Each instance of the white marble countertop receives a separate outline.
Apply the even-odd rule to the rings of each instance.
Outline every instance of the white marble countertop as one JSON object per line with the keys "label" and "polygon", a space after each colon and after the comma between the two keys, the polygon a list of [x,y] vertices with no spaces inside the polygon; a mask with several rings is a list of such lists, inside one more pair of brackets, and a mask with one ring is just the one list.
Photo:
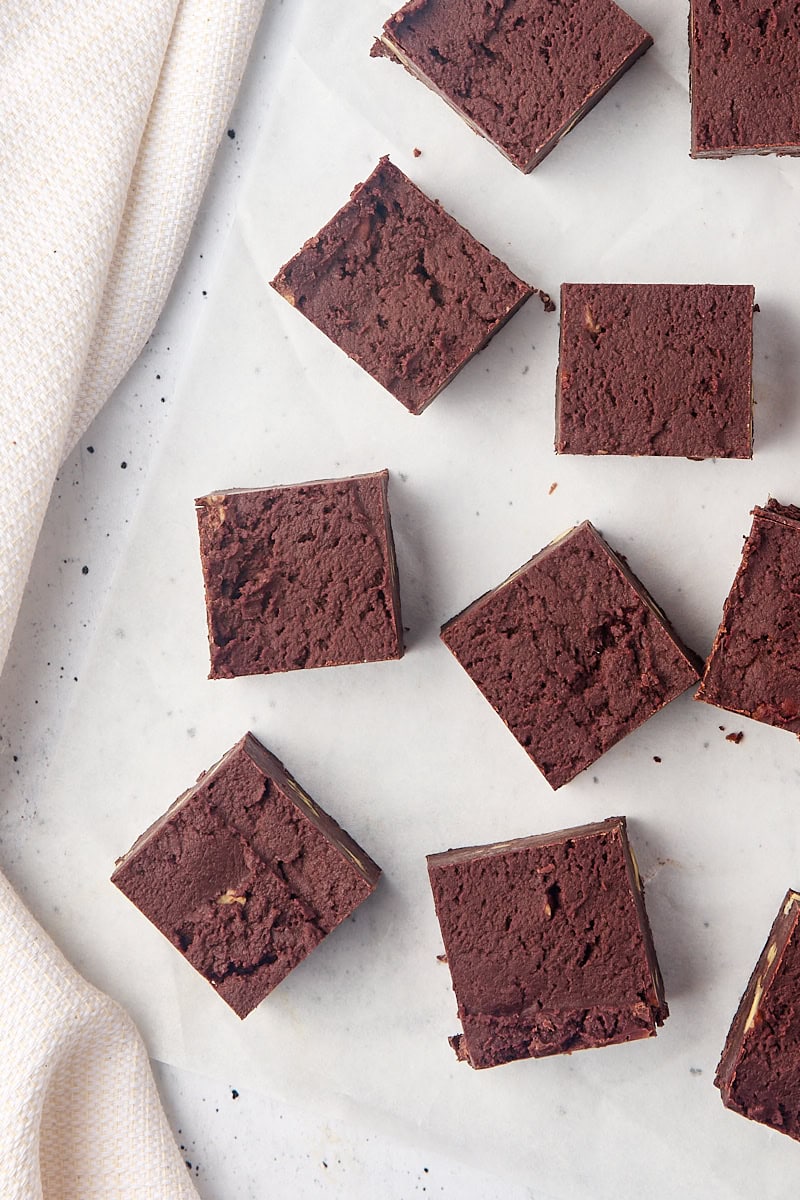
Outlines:
{"label": "white marble countertop", "polygon": [[[706,653],[738,560],[750,508],[771,493],[795,503],[799,325],[794,276],[800,161],[689,162],[684,3],[630,0],[628,10],[655,34],[656,46],[530,178],[519,175],[399,69],[366,54],[389,8],[375,0],[318,5],[269,3],[242,94],[172,300],[140,361],[60,473],[0,689],[0,864],[47,929],[87,976],[128,1004],[150,1045],[168,1113],[201,1197],[291,1195],[552,1198],[752,1194],[768,1165],[777,1188],[794,1178],[794,1144],[725,1112],[710,1081],[731,1015],[785,888],[799,883],[796,802],[800,757],[795,739],[681,698],[555,797],[437,642],[437,625],[575,521],[591,516],[643,577],[689,643]],[[273,294],[265,282],[385,152],[530,281],[556,294],[562,280],[752,282],[757,286],[756,457],[752,463],[556,459],[551,449],[557,322],[529,304],[420,420],[410,417]],[[617,812],[630,816],[673,1016],[653,1043],[473,1074],[450,1061],[445,1036],[454,1031],[453,1005],[419,865],[426,850],[557,828]],[[250,724],[322,802],[336,810],[387,871],[381,891],[344,940],[322,948],[242,1027],[220,1014],[220,1001],[107,885],[112,859]],[[216,488],[298,480],[388,466],[409,644],[404,663],[217,684],[207,680],[192,497]],[[363,1005],[354,1027],[342,1015],[360,987]],[[746,730],[741,746],[728,744],[722,727]]]}

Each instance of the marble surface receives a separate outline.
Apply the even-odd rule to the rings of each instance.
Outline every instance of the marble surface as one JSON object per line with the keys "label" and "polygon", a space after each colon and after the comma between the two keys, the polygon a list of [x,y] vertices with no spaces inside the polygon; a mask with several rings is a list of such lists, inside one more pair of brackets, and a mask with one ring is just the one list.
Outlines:
{"label": "marble surface", "polygon": [[[702,164],[689,162],[684,4],[637,0],[626,7],[655,35],[656,46],[531,177],[522,177],[400,69],[366,56],[387,9],[376,0],[269,6],[245,89],[175,295],[140,363],[61,473],[0,692],[0,863],[75,964],[129,1007],[150,1045],[169,1112],[204,1197],[293,1187],[293,1194],[410,1195],[580,1197],[753,1194],[768,1167],[778,1189],[794,1178],[795,1145],[724,1111],[710,1081],[729,1021],[784,890],[797,883],[800,751],[794,738],[681,698],[555,796],[437,640],[439,623],[505,576],[558,532],[588,515],[630,561],[692,647],[708,652],[754,505],[771,493],[795,503],[799,324],[794,273],[800,162],[771,159]],[[753,282],[756,286],[756,459],[751,463],[556,458],[551,449],[558,321],[529,303],[421,418],[413,419],[266,287],[279,264],[328,217],[385,152],[526,278],[556,295],[562,280]],[[552,829],[621,812],[629,816],[672,1014],[656,1041],[476,1074],[454,1062],[446,1041],[456,1017],[424,873],[425,852]],[[115,856],[249,726],[385,867],[380,892],[242,1025],[106,881]],[[403,662],[209,683],[192,497],[223,487],[285,482],[389,466],[408,651]]]}

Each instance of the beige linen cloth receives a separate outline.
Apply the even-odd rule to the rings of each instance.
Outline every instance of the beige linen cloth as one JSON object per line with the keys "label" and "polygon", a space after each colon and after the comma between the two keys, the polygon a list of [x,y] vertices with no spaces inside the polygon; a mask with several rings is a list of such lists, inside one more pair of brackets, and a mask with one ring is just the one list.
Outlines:
{"label": "beige linen cloth", "polygon": [[[0,665],[6,656],[31,560],[58,466],[138,355],[155,324],[176,272],[239,84],[264,0],[3,0],[0,4],[0,579]],[[0,875],[0,992],[4,1007],[0,1041],[0,1198],[6,1200],[168,1200],[196,1196],[158,1100],[143,1046],[127,1015],[73,972]]]}

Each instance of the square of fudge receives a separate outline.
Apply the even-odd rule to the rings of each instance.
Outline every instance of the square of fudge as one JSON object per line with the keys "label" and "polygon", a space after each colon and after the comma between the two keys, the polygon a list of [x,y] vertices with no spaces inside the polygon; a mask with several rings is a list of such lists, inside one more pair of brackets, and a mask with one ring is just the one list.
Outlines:
{"label": "square of fudge", "polygon": [[745,542],[741,562],[724,607],[722,619],[695,698],[705,702],[800,735],[800,541],[800,508],[769,499],[767,506],[754,508],[752,529]]}
{"label": "square of fudge", "polygon": [[668,455],[691,459],[752,457],[752,374],[754,289],[750,286],[712,285],[616,285],[564,284],[561,291],[560,349],[557,388],[556,449],[559,454]]}
{"label": "square of fudge", "polygon": [[567,783],[625,736],[698,680],[700,659],[680,641],[661,610],[623,560],[587,520],[550,544],[497,588],[483,596],[442,627],[441,638],[538,767],[553,790]]}
{"label": "square of fudge", "polygon": [[746,1117],[800,1140],[800,931],[800,894],[790,889],[785,897],[732,1023],[715,1077],[724,1105]]}
{"label": "square of fudge", "polygon": [[431,855],[426,861],[463,1033],[449,1039],[459,1059],[479,1069],[521,1059],[542,1057],[652,1037],[668,1013],[636,863],[628,841],[624,816],[553,833]]}
{"label": "square of fudge", "polygon": [[652,37],[611,0],[485,0],[411,0],[387,21],[371,55],[393,59],[444,99],[478,133],[487,138],[521,171],[530,172],[606,93],[624,72],[652,45]]}
{"label": "square of fudge", "polygon": [[695,158],[725,158],[738,154],[800,154],[800,111],[797,98],[797,83],[800,72],[800,9],[785,0],[766,5],[762,0],[738,0],[734,3],[720,3],[716,0],[691,0],[690,34],[691,155]]}
{"label": "square of fudge", "polygon": [[276,758],[248,733],[135,842],[130,851],[119,859],[111,880],[214,988],[241,1019],[245,1017],[333,930],[375,889],[381,870],[345,831],[308,796]]}
{"label": "square of fudge", "polygon": [[475,353],[479,352],[534,291],[384,157],[369,178],[355,188],[347,205],[281,269],[271,285],[413,414],[420,414]]}
{"label": "square of fudge", "polygon": [[210,679],[401,658],[403,650],[399,587],[388,500],[388,471],[287,486],[221,491],[196,500],[211,662]]}

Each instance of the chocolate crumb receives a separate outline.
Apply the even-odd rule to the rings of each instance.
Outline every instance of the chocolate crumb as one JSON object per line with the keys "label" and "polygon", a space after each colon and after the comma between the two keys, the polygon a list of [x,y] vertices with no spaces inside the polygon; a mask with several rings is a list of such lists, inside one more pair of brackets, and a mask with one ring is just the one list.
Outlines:
{"label": "chocolate crumb", "polygon": [[94,454],[95,451],[93,446],[87,446],[87,452],[90,454]]}
{"label": "chocolate crumb", "polygon": [[663,761],[662,760],[660,756],[653,756],[653,761],[659,764]]}
{"label": "chocolate crumb", "polygon": [[742,741],[744,737],[744,733],[741,731],[731,733],[726,736],[726,741],[730,742],[734,744],[739,745]]}
{"label": "chocolate crumb", "polygon": [[235,139],[236,134],[234,129],[229,129],[228,128],[227,133],[228,138],[232,140]]}
{"label": "chocolate crumb", "polygon": [[239,1098],[239,1092],[235,1088],[231,1088],[231,1096],[233,1100],[235,1100]]}
{"label": "chocolate crumb", "polygon": [[127,461],[122,461],[120,465],[121,469],[127,469],[128,464]]}
{"label": "chocolate crumb", "polygon": [[727,726],[721,725],[719,725],[719,730],[723,732],[725,731],[726,727]]}
{"label": "chocolate crumb", "polygon": [[557,488],[558,487],[558,483],[557,482],[553,482],[550,486],[548,493],[548,495],[552,495]]}
{"label": "chocolate crumb", "polygon": [[447,956],[444,954],[440,954],[436,956],[437,961],[443,964],[447,964]]}
{"label": "chocolate crumb", "polygon": [[556,306],[549,294],[539,289],[537,289],[539,297],[542,302],[545,312],[551,313],[556,311]]}
{"label": "chocolate crumb", "polygon": [[84,565],[82,568],[82,574],[84,575],[88,575],[89,571],[88,565]]}
{"label": "chocolate crumb", "polygon": [[422,154],[422,152],[419,148],[415,147],[413,150],[413,155],[415,158],[419,158]]}

